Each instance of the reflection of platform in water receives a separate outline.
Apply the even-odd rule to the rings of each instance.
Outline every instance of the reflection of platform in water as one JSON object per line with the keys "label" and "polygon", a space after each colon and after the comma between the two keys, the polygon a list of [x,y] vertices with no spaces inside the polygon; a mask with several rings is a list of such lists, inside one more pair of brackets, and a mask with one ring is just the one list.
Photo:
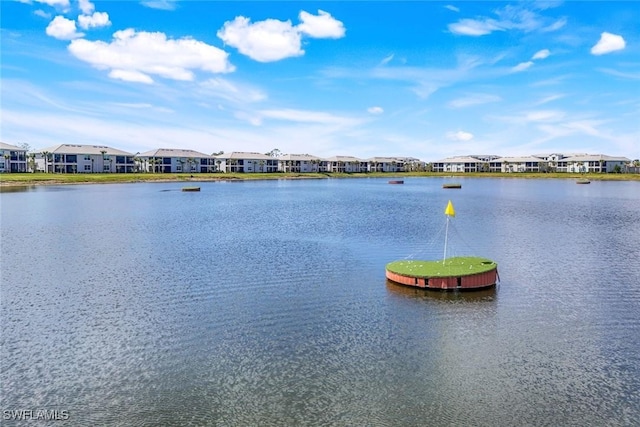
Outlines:
{"label": "reflection of platform in water", "polygon": [[468,302],[485,301],[494,301],[497,295],[497,286],[476,290],[472,292],[456,291],[446,291],[438,289],[425,289],[402,285],[388,279],[387,278],[386,283],[387,290],[392,294],[412,299],[423,300],[458,301]]}

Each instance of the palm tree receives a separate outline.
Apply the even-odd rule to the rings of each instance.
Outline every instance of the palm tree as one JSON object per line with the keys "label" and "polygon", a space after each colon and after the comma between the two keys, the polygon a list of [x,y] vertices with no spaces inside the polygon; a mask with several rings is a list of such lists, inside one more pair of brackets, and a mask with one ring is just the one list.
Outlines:
{"label": "palm tree", "polygon": [[11,156],[9,153],[5,153],[4,155],[5,165],[5,172],[8,172],[10,168],[10,164],[9,159],[10,161]]}
{"label": "palm tree", "polygon": [[34,153],[29,153],[28,158],[28,169],[29,169],[33,172],[37,171],[36,170],[35,160],[36,154]]}
{"label": "palm tree", "polygon": [[48,173],[48,162],[50,159],[50,157],[51,153],[47,151],[43,151],[41,154],[44,160],[44,169],[45,173]]}

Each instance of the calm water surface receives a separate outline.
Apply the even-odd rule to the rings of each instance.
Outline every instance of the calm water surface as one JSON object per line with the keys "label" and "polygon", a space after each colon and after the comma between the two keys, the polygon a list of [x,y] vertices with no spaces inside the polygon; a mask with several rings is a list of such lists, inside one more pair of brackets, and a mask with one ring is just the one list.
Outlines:
{"label": "calm water surface", "polygon": [[[0,410],[53,409],[69,411],[68,425],[392,426],[637,425],[640,418],[640,182],[593,182],[585,187],[569,180],[462,179],[462,190],[442,190],[442,178],[405,178],[405,185],[387,185],[387,179],[364,179],[201,183],[201,193],[184,193],[173,183],[39,187],[29,191],[1,194]],[[386,282],[384,264],[410,256],[428,259],[442,257],[446,200],[452,199],[457,215],[450,227],[451,255],[482,255],[498,261],[501,281],[495,290],[460,294],[417,291]]]}

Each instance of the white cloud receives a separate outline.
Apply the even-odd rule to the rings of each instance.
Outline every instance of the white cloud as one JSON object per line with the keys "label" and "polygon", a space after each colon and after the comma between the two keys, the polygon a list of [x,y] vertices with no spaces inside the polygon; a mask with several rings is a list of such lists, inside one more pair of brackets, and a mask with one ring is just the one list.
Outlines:
{"label": "white cloud", "polygon": [[94,12],[95,8],[94,4],[92,3],[88,0],[78,0],[80,10],[81,10],[84,15],[90,15]]}
{"label": "white cloud", "polygon": [[236,103],[250,103],[262,101],[267,99],[267,95],[262,90],[246,85],[240,85],[223,78],[216,77],[207,80],[201,83],[199,92],[208,97],[215,97]]}
{"label": "white cloud", "polygon": [[35,15],[46,19],[50,19],[51,17],[52,16],[48,13],[40,9],[36,10],[34,12]]}
{"label": "white cloud", "polygon": [[[546,32],[554,31],[562,27],[566,22],[565,18],[549,24],[550,20],[539,14],[536,10],[544,10],[545,8],[538,7],[527,2],[521,2],[514,5],[508,5],[503,8],[493,11],[498,18],[482,17],[478,17],[474,19],[461,19],[454,23],[448,25],[448,29],[455,34],[471,36],[481,36],[489,34],[495,31],[517,30],[525,32],[530,32],[538,30]],[[554,7],[558,4],[549,4],[549,7]],[[532,10],[526,8],[530,6]]]}
{"label": "white cloud", "polygon": [[462,131],[458,131],[456,132],[447,132],[446,136],[448,140],[456,141],[460,142],[461,141],[465,142],[470,140],[473,139],[474,135],[468,132]]}
{"label": "white cloud", "polygon": [[231,21],[226,21],[222,29],[217,32],[217,36],[228,45],[237,48],[239,52],[259,62],[271,62],[290,57],[300,56],[305,53],[301,48],[301,33],[288,21],[282,21],[270,19],[253,23],[247,18],[240,16]]}
{"label": "white cloud", "polygon": [[498,95],[484,94],[474,94],[468,96],[452,100],[447,105],[451,108],[462,108],[485,104],[500,101],[501,99]]}
{"label": "white cloud", "polygon": [[62,16],[56,16],[49,24],[46,29],[46,34],[57,39],[64,40],[69,40],[81,37],[85,34],[76,32],[76,24],[74,20],[70,20]]}
{"label": "white cloud", "polygon": [[386,57],[382,59],[382,61],[377,65],[381,66],[385,65],[391,61],[394,57],[394,54],[391,54]]}
{"label": "white cloud", "polygon": [[109,77],[115,79],[131,82],[149,84],[153,83],[153,79],[148,75],[138,71],[132,70],[126,70],[114,69],[109,72]]}
{"label": "white cloud", "polygon": [[472,36],[480,36],[489,34],[494,31],[499,30],[505,30],[498,25],[497,21],[489,19],[489,20],[482,21],[471,19],[463,19],[448,25],[449,30],[454,34]]}
{"label": "white cloud", "polygon": [[550,51],[548,49],[544,49],[537,52],[532,56],[532,60],[545,59],[550,55]]}
{"label": "white cloud", "polygon": [[85,30],[91,28],[109,26],[111,23],[108,14],[105,12],[95,12],[91,15],[80,15],[78,18],[78,22],[79,26]]}
{"label": "white cloud", "polygon": [[345,32],[343,24],[326,12],[319,10],[317,15],[313,15],[301,10],[299,17],[302,22],[295,27],[290,20],[284,21],[269,19],[252,23],[249,18],[238,16],[232,21],[227,21],[216,34],[226,44],[236,48],[240,53],[260,62],[271,62],[302,55],[306,52],[302,48],[302,35],[317,38],[339,38],[344,36]]}
{"label": "white cloud", "polygon": [[526,112],[523,117],[526,122],[556,122],[563,119],[566,115],[563,111],[549,110],[537,110],[535,111]]}
{"label": "white cloud", "polygon": [[567,18],[562,18],[543,28],[542,29],[543,32],[551,32],[556,31],[565,26],[567,22]]}
{"label": "white cloud", "polygon": [[514,72],[520,72],[525,70],[531,67],[534,63],[531,61],[526,61],[528,62],[523,62],[513,67],[512,67],[511,71]]}
{"label": "white cloud", "polygon": [[560,99],[564,98],[566,96],[563,94],[554,94],[545,97],[534,103],[536,106],[545,104]]}
{"label": "white cloud", "polygon": [[448,5],[444,6],[445,8],[455,12],[460,12],[460,10],[459,8],[452,5]]}
{"label": "white cloud", "polygon": [[383,113],[384,111],[382,107],[376,106],[372,106],[374,107],[370,107],[366,110],[371,114],[378,115]]}
{"label": "white cloud", "polygon": [[311,37],[318,38],[340,38],[345,36],[345,29],[343,23],[335,19],[328,13],[318,9],[318,15],[313,15],[305,11],[300,11],[299,18],[302,23],[297,26],[299,31]]}
{"label": "white cloud", "polygon": [[70,5],[70,4],[69,0],[35,0],[36,2],[46,4],[53,7],[58,7],[63,9],[67,9]]}
{"label": "white cloud", "polygon": [[165,78],[177,80],[194,80],[193,70],[200,70],[212,73],[225,73],[234,71],[234,67],[229,62],[227,53],[215,47],[191,38],[169,39],[162,33],[137,32],[131,29],[114,32],[111,43],[100,41],[91,41],[83,39],[73,40],[68,48],[73,55],[99,69],[111,69],[110,77],[130,81],[148,83],[152,82],[151,75],[157,75]]}
{"label": "white cloud", "polygon": [[604,68],[602,68],[597,70],[611,75],[612,75],[623,78],[636,80],[640,79],[640,72],[623,72],[616,70]]}
{"label": "white cloud", "polygon": [[313,111],[289,109],[280,109],[278,110],[263,110],[259,112],[263,117],[280,120],[304,123],[311,123],[331,125],[354,125],[359,123],[359,120],[335,115],[330,113]]}
{"label": "white cloud", "polygon": [[598,42],[591,49],[591,53],[594,55],[601,55],[609,53],[615,51],[625,49],[626,43],[622,36],[613,34],[607,32],[603,32]]}
{"label": "white cloud", "polygon": [[176,0],[145,0],[140,3],[146,7],[154,9],[165,10],[171,11],[176,9]]}

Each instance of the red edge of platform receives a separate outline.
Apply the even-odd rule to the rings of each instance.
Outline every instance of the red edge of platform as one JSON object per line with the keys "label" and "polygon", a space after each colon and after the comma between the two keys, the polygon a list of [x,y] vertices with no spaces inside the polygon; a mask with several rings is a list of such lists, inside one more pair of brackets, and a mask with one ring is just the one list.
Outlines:
{"label": "red edge of platform", "polygon": [[497,267],[486,272],[462,276],[436,277],[418,277],[403,275],[386,270],[386,277],[393,282],[402,285],[426,289],[447,290],[477,290],[489,288],[495,286],[498,280]]}

